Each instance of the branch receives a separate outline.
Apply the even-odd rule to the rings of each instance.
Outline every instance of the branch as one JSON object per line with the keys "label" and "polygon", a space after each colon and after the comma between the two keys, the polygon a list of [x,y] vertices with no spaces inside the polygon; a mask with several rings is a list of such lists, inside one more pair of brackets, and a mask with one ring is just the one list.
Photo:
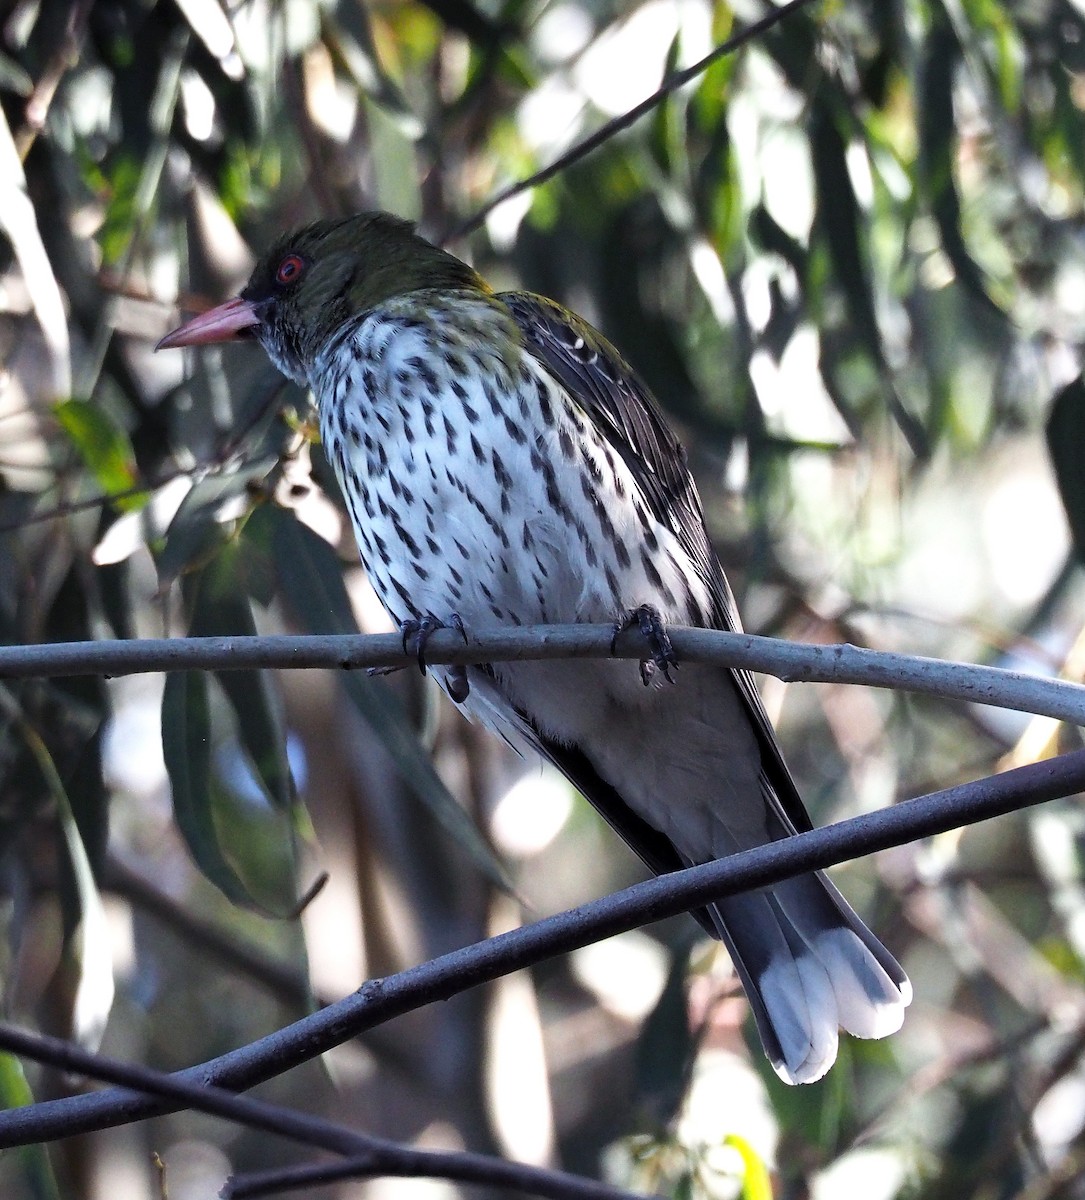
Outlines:
{"label": "branch", "polygon": [[210,1113],[249,1127],[284,1136],[305,1144],[349,1156],[347,1163],[323,1164],[288,1171],[265,1172],[227,1186],[224,1196],[255,1195],[273,1179],[300,1171],[340,1178],[360,1174],[444,1178],[513,1188],[555,1200],[643,1200],[627,1191],[570,1174],[470,1152],[420,1150],[333,1124],[327,1120],[189,1079],[92,1053],[62,1039],[34,1033],[0,1022],[0,1048],[65,1071],[107,1081],[176,1102],[181,1107]]}
{"label": "branch", "polygon": [[783,21],[813,0],[790,0],[764,17],[743,28],[696,63],[668,77],[654,93],[625,113],[612,119],[541,170],[501,190],[470,217],[443,237],[440,244],[460,239],[477,229],[491,212],[501,204],[519,194],[543,183],[592,152],[612,137],[633,124],[668,96],[696,78],[717,60],[733,52]]}
{"label": "branch", "polygon": [[[378,1163],[370,1156],[344,1159],[338,1162],[306,1165],[234,1176],[221,1194],[227,1200],[238,1200],[289,1190],[308,1189],[347,1178],[437,1176],[463,1182],[480,1182],[509,1187],[560,1200],[645,1200],[644,1196],[631,1193],[582,1177],[523,1165],[467,1152],[430,1152],[397,1146],[395,1160],[390,1157]],[[484,1178],[473,1160],[482,1160],[488,1170]],[[429,1164],[428,1159],[440,1159],[440,1164]]]}
{"label": "branch", "polygon": [[[1003,669],[860,648],[846,644],[814,645],[727,631],[674,627],[667,629],[679,660],[759,671],[787,681],[861,684],[1025,711],[1085,726],[1085,686]],[[295,669],[325,667],[347,669],[413,667],[415,658],[404,653],[400,635],[349,635],[179,638],[62,643],[0,647],[0,679],[86,675],[112,676],[170,670]],[[426,643],[426,660],[432,664],[494,662],[530,659],[611,658],[612,626],[580,624],[472,630],[467,645],[456,630],[438,630]],[[641,659],[646,650],[640,633],[632,629],[617,636],[612,656],[622,659]]]}
{"label": "branch", "polygon": [[[241,1091],[321,1054],[366,1030],[417,1008],[608,937],[744,891],[773,885],[787,878],[1085,790],[1085,749],[945,790],[736,854],[726,859],[652,879],[596,901],[441,956],[387,978],[371,980],[342,1001],[233,1052],[177,1074],[178,1079]],[[60,1138],[140,1119],[177,1108],[173,1103],[122,1089],[40,1103],[0,1113],[0,1148]]]}

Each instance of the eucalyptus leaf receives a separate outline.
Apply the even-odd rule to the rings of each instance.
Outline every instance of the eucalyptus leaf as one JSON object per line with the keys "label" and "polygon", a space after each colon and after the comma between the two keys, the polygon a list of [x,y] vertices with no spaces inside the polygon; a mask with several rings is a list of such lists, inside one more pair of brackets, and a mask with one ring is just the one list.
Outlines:
{"label": "eucalyptus leaf", "polygon": [[958,147],[953,94],[955,74],[960,58],[960,44],[943,15],[933,21],[925,44],[919,79],[920,124],[919,177],[938,228],[943,250],[961,284],[987,315],[996,317],[1000,325],[1006,316],[992,298],[987,280],[968,249],[963,231],[961,203],[954,172],[954,158]]}
{"label": "eucalyptus leaf", "polygon": [[[900,400],[886,362],[870,274],[869,255],[862,232],[865,222],[847,164],[847,148],[835,114],[823,100],[813,105],[810,123],[810,142],[817,193],[817,225],[824,238],[834,284],[841,288],[847,305],[850,326],[849,333],[865,351],[876,371],[891,411],[914,454],[922,458],[930,454],[926,432]],[[828,393],[835,398],[835,388]]]}
{"label": "eucalyptus leaf", "polygon": [[671,1124],[684,1100],[689,1086],[695,1050],[695,1040],[690,1028],[687,995],[689,956],[687,952],[674,955],[662,994],[641,1028],[636,1047],[636,1080],[635,1087],[638,1110],[646,1114],[654,1127],[665,1128]]}
{"label": "eucalyptus leaf", "polygon": [[[15,1152],[21,1164],[23,1177],[30,1195],[36,1200],[62,1200],[45,1145],[22,1146]],[[34,1103],[35,1098],[25,1075],[21,1062],[15,1055],[5,1051],[0,1051],[0,1108],[13,1109],[25,1107]]]}
{"label": "eucalyptus leaf", "polygon": [[163,754],[170,781],[174,816],[184,840],[201,872],[235,904],[263,911],[222,848],[215,820],[211,773],[212,735],[207,679],[200,671],[167,673],[162,700],[162,740]]}
{"label": "eucalyptus leaf", "polygon": [[[54,412],[58,421],[105,495],[129,492],[138,485],[139,479],[134,451],[126,432],[98,405],[86,400],[70,399],[55,405]],[[140,508],[147,498],[144,492],[140,494],[120,496],[114,502],[117,508],[124,511]]]}
{"label": "eucalyptus leaf", "polygon": [[[280,809],[289,810],[295,801],[295,791],[286,751],[286,734],[280,700],[266,670],[223,670],[215,673],[215,678],[228,699],[236,719],[241,743],[271,801]],[[243,553],[239,541],[229,542],[202,570],[186,577],[184,589],[191,613],[189,631],[194,636],[256,636],[257,630],[239,566]]]}
{"label": "eucalyptus leaf", "polygon": [[740,1193],[741,1200],[773,1200],[773,1189],[770,1174],[764,1162],[747,1139],[733,1132],[725,1137],[723,1144],[736,1150],[743,1162],[743,1175]]}

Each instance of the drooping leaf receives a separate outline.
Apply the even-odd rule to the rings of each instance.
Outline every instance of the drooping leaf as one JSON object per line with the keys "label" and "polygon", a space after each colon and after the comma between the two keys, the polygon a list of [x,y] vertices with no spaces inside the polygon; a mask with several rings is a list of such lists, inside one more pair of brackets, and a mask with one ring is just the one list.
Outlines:
{"label": "drooping leaf", "polygon": [[137,212],[136,199],[139,187],[141,171],[139,162],[129,151],[116,155],[108,170],[105,218],[97,235],[104,262],[111,267],[121,261],[131,241]]}
{"label": "drooping leaf", "polygon": [[[128,493],[139,483],[135,454],[127,434],[100,406],[86,400],[70,399],[56,405],[54,412],[60,424],[105,495]],[[119,509],[126,511],[141,507],[146,498],[144,493],[122,496],[114,502]]]}
{"label": "drooping leaf", "polygon": [[82,1045],[95,1050],[100,1043],[114,996],[111,941],[93,870],[74,817],[68,793],[48,745],[22,711],[18,698],[6,687],[0,685],[0,711],[20,733],[55,809],[59,834],[58,858],[63,863],[59,891],[64,932],[59,981],[69,1008],[73,1035]]}
{"label": "drooping leaf", "polygon": [[882,335],[878,323],[867,250],[861,231],[865,222],[847,164],[847,148],[835,115],[825,102],[815,102],[811,111],[810,136],[812,160],[818,197],[816,224],[823,237],[831,278],[843,292],[856,342],[864,349],[879,378],[888,406],[914,454],[922,458],[929,453],[928,439],[922,427],[901,401],[885,360]]}
{"label": "drooping leaf", "polygon": [[96,1050],[101,1041],[114,997],[113,966],[110,931],[87,853],[66,796],[65,792],[58,806],[58,815],[71,878],[73,898],[78,911],[65,914],[70,934],[66,940],[66,956],[76,977],[73,1000],[73,1030],[81,1044]]}
{"label": "drooping leaf", "polygon": [[1003,322],[1005,314],[991,296],[988,281],[968,249],[963,232],[961,204],[954,172],[954,159],[957,137],[953,95],[954,75],[960,56],[958,41],[945,16],[933,20],[925,45],[919,80],[919,176],[938,229],[942,248],[960,283],[986,314]]}
{"label": "drooping leaf", "polygon": [[[223,671],[214,674],[228,699],[237,722],[240,741],[271,801],[282,810],[290,810],[295,798],[295,790],[286,752],[286,736],[279,697],[265,670]],[[191,612],[189,629],[192,636],[254,636],[257,632],[251,608],[239,567],[243,553],[239,541],[229,542],[202,570],[186,577],[185,593]]]}
{"label": "drooping leaf", "polygon": [[[651,117],[651,135],[649,139],[649,148],[658,166],[665,176],[669,176],[679,168],[685,157],[685,142],[682,125],[683,106],[672,91],[657,105]],[[681,33],[674,36],[668,48],[663,75],[664,79],[674,74],[678,67],[681,44]]]}
{"label": "drooping leaf", "polygon": [[689,1022],[687,995],[689,952],[675,954],[662,994],[640,1030],[636,1050],[636,1095],[639,1107],[658,1128],[667,1128],[680,1108],[689,1086],[695,1043]]}
{"label": "drooping leaf", "polygon": [[[28,1195],[35,1200],[61,1200],[58,1187],[46,1149],[43,1145],[22,1146],[18,1151]],[[9,1109],[25,1107],[33,1103],[35,1098],[27,1080],[19,1059],[11,1053],[0,1051],[0,1108]]]}
{"label": "drooping leaf", "polygon": [[1080,375],[1057,392],[1053,400],[1046,427],[1046,438],[1058,488],[1070,527],[1074,553],[1079,561],[1085,565],[1085,473],[1082,469],[1082,448],[1085,444],[1085,379]]}
{"label": "drooping leaf", "polygon": [[214,818],[214,800],[211,775],[212,735],[207,679],[201,672],[192,671],[167,673],[162,700],[162,738],[163,754],[170,781],[174,816],[180,831],[201,872],[233,902],[246,907],[261,908],[223,850]]}
{"label": "drooping leaf", "polygon": [[764,1162],[747,1139],[737,1134],[731,1133],[724,1138],[724,1145],[731,1147],[737,1151],[742,1160],[744,1170],[740,1193],[741,1200],[773,1200],[773,1190],[770,1175]]}
{"label": "drooping leaf", "polygon": [[710,237],[724,264],[728,264],[731,259],[739,259],[742,253],[742,241],[746,231],[746,214],[744,210],[740,180],[735,166],[733,149],[727,124],[721,120],[710,134],[694,183],[699,218]]}
{"label": "drooping leaf", "polygon": [[[727,103],[731,80],[739,60],[734,56],[725,56],[712,62],[702,75],[690,103],[690,122],[697,125],[702,132],[711,136],[721,125],[725,124]],[[734,23],[734,12],[731,5],[721,0],[716,0],[713,4],[711,34],[713,45],[720,45],[732,34]]]}

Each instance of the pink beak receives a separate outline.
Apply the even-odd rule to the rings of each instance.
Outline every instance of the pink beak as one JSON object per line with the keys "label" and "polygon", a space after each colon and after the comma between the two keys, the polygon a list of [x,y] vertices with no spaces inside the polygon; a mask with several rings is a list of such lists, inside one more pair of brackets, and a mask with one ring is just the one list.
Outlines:
{"label": "pink beak", "polygon": [[156,345],[155,350],[238,340],[245,331],[259,324],[260,320],[251,302],[238,297],[213,308],[195,317],[163,337]]}

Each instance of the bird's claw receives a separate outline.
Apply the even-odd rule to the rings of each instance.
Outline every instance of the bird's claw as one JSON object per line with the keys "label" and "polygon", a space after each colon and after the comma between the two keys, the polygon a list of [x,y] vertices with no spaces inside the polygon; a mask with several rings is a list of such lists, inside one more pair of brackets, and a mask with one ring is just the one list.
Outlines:
{"label": "bird's claw", "polygon": [[[427,674],[427,665],[425,655],[426,646],[433,633],[440,629],[449,628],[455,629],[463,638],[464,644],[468,644],[468,636],[462,619],[458,613],[452,612],[446,621],[428,611],[421,619],[411,618],[401,621],[400,630],[404,654],[413,654],[423,675]],[[470,695],[470,689],[465,664],[456,664],[449,667],[446,682],[448,693],[455,703],[462,703]]]}
{"label": "bird's claw", "polygon": [[674,684],[671,668],[678,669],[679,663],[659,611],[653,605],[643,604],[626,613],[614,626],[610,650],[614,654],[618,636],[630,628],[638,627],[650,650],[650,656],[639,662],[642,684],[649,685],[656,671],[660,671],[670,684]]}

